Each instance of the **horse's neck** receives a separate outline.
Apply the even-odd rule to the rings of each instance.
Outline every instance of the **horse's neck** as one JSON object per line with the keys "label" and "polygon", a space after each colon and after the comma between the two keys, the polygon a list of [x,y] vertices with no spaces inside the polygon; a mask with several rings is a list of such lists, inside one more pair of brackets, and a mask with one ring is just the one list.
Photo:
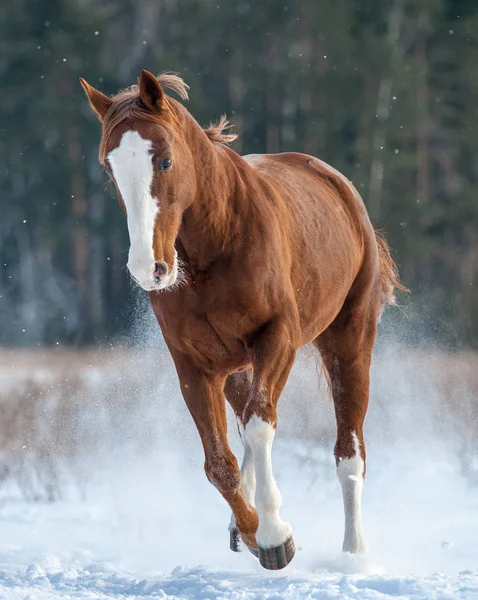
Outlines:
{"label": "horse's neck", "polygon": [[245,213],[248,209],[248,203],[240,173],[235,164],[234,156],[231,151],[209,140],[201,129],[194,138],[193,152],[198,165],[196,169],[197,192],[195,200],[184,214],[182,227],[179,236],[192,268],[203,271],[212,263],[223,257],[236,251],[243,237],[242,233],[246,225]]}

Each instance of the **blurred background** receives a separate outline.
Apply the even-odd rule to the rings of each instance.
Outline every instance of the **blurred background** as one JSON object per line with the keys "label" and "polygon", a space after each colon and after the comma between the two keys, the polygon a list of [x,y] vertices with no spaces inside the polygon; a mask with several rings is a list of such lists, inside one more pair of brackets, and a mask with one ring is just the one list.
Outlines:
{"label": "blurred background", "polygon": [[[202,475],[202,448],[179,392],[176,376],[143,292],[130,284],[125,267],[129,244],[124,216],[96,157],[101,129],[78,82],[79,76],[109,95],[136,82],[141,70],[178,72],[191,87],[188,108],[202,125],[227,113],[240,137],[232,146],[241,154],[298,150],[318,156],[344,173],[362,194],[375,227],[385,233],[410,295],[400,294],[399,307],[385,312],[373,369],[372,399],[366,429],[369,452],[370,493],[375,499],[375,532],[380,539],[383,522],[395,527],[393,513],[419,504],[417,524],[426,520],[432,504],[452,531],[447,502],[456,489],[455,506],[476,497],[467,491],[478,483],[478,307],[478,134],[478,3],[474,0],[117,0],[18,0],[2,4],[0,19],[0,483],[29,500],[59,500],[70,486],[85,493],[93,480],[109,481],[106,470],[118,479],[113,511],[124,494],[123,472],[149,465],[143,480],[161,485],[183,484],[182,471],[191,493],[173,492],[154,509],[173,525],[179,503],[192,529],[202,521],[201,507],[193,502],[197,493],[224,513],[221,523],[227,526],[227,508]],[[333,462],[335,423],[326,388],[306,350],[298,361],[280,405],[277,473],[281,474],[281,455],[292,461],[290,485],[283,488],[306,531],[314,515],[301,518],[302,500],[293,501],[296,490],[336,490]],[[339,543],[341,505],[324,495],[324,507],[335,506],[338,527],[330,537]],[[135,509],[121,508],[133,524],[143,510],[136,499]],[[416,527],[410,527],[403,540],[416,539]],[[233,448],[241,452],[232,421]],[[437,548],[446,533],[436,528]],[[169,537],[184,540],[175,529]],[[182,465],[171,476],[171,464]],[[180,533],[196,538],[193,529]],[[300,469],[300,485],[293,479]]]}
{"label": "blurred background", "polygon": [[135,2],[128,0],[19,0],[5,3],[0,13],[0,324],[0,343],[11,345],[93,344],[107,340],[124,331],[134,293],[125,272],[128,243],[125,218],[96,159],[100,130],[78,82],[79,75],[109,95],[137,81],[141,69],[177,71],[191,87],[188,108],[203,125],[227,112],[239,136],[233,147],[240,153],[302,151],[326,160],[352,180],[364,198],[375,227],[384,230],[411,296],[402,298],[411,335],[421,339],[423,333],[454,348],[478,345],[478,296],[475,291],[478,271],[478,138],[476,131],[478,96],[478,4],[473,0],[237,0],[162,0]]}

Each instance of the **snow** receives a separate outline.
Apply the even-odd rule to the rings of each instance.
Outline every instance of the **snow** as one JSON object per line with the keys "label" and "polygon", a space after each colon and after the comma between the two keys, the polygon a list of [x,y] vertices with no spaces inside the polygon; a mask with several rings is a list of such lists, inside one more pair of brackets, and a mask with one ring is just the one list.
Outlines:
{"label": "snow", "polygon": [[[440,412],[440,389],[419,364],[411,377],[408,364],[389,359],[385,372],[379,359],[376,363],[370,411],[366,428],[368,467],[363,496],[364,532],[371,550],[367,556],[345,555],[340,551],[343,533],[343,506],[332,453],[334,439],[327,434],[333,421],[332,404],[324,397],[310,408],[306,418],[323,425],[312,444],[303,415],[294,415],[292,398],[316,385],[314,367],[299,363],[282,401],[278,436],[273,453],[274,468],[283,499],[282,517],[293,525],[297,554],[289,567],[279,572],[266,572],[248,551],[237,554],[229,551],[229,508],[203,474],[203,453],[198,436],[180,397],[170,363],[159,369],[162,385],[147,380],[148,400],[125,424],[128,436],[118,420],[105,425],[101,411],[84,419],[88,426],[116,443],[103,446],[102,455],[84,459],[90,476],[83,487],[72,478],[57,502],[27,502],[12,482],[0,488],[0,600],[48,600],[69,598],[91,600],[119,598],[206,599],[342,599],[478,599],[478,486],[462,467],[462,435],[449,415]],[[231,419],[230,428],[233,450],[240,456],[240,442]],[[101,392],[101,369],[88,379]],[[458,390],[462,402],[473,401],[465,386]],[[12,385],[20,385],[16,369]],[[152,423],[156,428],[157,437],[151,436]],[[138,390],[138,403],[145,390]]]}
{"label": "snow", "polygon": [[288,445],[278,443],[275,454],[279,482],[284,498],[284,516],[293,523],[298,552],[288,569],[277,573],[263,571],[249,552],[234,554],[228,548],[228,509],[202,473],[199,456],[168,453],[148,459],[148,465],[111,465],[82,501],[71,490],[69,499],[54,503],[29,503],[11,496],[4,496],[0,509],[0,598],[39,600],[66,598],[104,599],[115,597],[140,598],[150,596],[161,598],[220,599],[378,598],[449,599],[478,597],[478,551],[476,547],[478,496],[458,474],[450,456],[433,454],[419,463],[403,447],[386,454],[370,468],[364,493],[365,526],[372,551],[368,557],[343,555],[340,551],[343,524],[340,491],[331,464],[316,471],[315,460],[306,468],[287,454]]}

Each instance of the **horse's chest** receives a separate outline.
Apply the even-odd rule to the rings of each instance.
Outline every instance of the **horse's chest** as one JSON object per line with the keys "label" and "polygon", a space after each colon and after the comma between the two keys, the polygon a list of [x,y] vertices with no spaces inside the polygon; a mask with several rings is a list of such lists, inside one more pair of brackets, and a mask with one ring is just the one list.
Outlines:
{"label": "horse's chest", "polygon": [[190,304],[187,300],[176,306],[163,307],[158,316],[162,329],[170,344],[179,351],[187,355],[199,366],[210,371],[232,372],[241,370],[249,365],[250,361],[249,352],[243,340],[242,333],[245,325],[243,316],[239,310],[231,308],[228,302],[223,303],[220,299],[207,299],[203,302]]}
{"label": "horse's chest", "polygon": [[235,371],[245,366],[249,363],[248,353],[245,347],[239,339],[235,338],[228,332],[214,326],[214,324],[209,320],[199,320],[195,323],[191,323],[191,327],[186,330],[181,342],[183,347],[196,363],[201,365],[209,370],[231,372]]}

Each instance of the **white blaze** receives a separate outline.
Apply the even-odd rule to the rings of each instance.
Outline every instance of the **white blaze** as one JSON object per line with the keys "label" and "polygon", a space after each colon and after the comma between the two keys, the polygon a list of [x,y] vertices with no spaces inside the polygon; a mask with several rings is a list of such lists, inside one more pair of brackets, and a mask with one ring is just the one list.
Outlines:
{"label": "white blaze", "polygon": [[133,276],[145,290],[151,290],[159,287],[154,284],[153,275],[155,267],[155,259],[153,249],[153,236],[156,217],[159,211],[157,200],[151,195],[151,187],[153,179],[153,167],[151,154],[152,142],[141,137],[137,131],[131,130],[123,134],[119,146],[109,153],[107,157],[123,199],[127,213],[127,221],[130,240],[130,247],[127,267]]}

